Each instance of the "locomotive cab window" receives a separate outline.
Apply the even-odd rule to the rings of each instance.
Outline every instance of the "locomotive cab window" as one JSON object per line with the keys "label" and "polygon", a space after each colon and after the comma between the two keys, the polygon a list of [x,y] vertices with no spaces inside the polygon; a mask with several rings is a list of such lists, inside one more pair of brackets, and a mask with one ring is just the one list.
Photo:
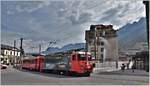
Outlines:
{"label": "locomotive cab window", "polygon": [[86,60],[86,58],[84,54],[78,54],[78,60]]}
{"label": "locomotive cab window", "polygon": [[72,57],[72,60],[76,60],[76,56],[74,54]]}
{"label": "locomotive cab window", "polygon": [[88,55],[88,61],[92,61],[92,56],[90,55]]}

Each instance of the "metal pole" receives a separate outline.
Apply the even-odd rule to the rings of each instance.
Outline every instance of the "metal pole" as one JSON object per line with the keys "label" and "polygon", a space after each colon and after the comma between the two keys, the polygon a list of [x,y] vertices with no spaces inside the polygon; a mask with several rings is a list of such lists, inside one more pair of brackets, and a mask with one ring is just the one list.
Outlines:
{"label": "metal pole", "polygon": [[145,3],[146,15],[146,19],[147,31],[147,37],[148,47],[149,49],[149,1],[143,1],[144,5]]}
{"label": "metal pole", "polygon": [[41,52],[41,44],[39,44],[39,55]]}
{"label": "metal pole", "polygon": [[14,60],[13,58],[14,62],[13,60],[13,66],[15,66],[16,60],[15,52],[16,46],[16,40],[14,40]]}
{"label": "metal pole", "polygon": [[21,58],[20,63],[21,61],[20,69],[22,69],[23,60],[24,52],[23,48],[22,47],[23,42],[23,38],[20,39],[21,43],[20,46],[21,54]]}
{"label": "metal pole", "polygon": [[96,50],[97,52],[96,43],[96,28],[94,26],[94,41],[95,53],[95,58],[97,61],[97,56],[96,53],[97,55]]}

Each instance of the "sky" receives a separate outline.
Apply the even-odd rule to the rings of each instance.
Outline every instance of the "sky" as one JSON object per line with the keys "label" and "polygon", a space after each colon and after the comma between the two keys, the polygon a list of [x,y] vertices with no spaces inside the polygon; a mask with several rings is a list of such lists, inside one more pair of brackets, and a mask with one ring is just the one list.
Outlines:
{"label": "sky", "polygon": [[[115,30],[119,29],[120,28],[129,23],[132,23],[139,20],[140,18],[145,17],[145,7],[142,1],[140,0],[59,0],[29,1],[3,1],[5,0],[1,1],[1,43],[4,44],[13,46],[13,43],[15,39],[17,42],[17,47],[21,46],[20,45],[20,37],[24,38],[23,45],[24,50],[27,52],[38,52],[38,47],[40,43],[42,46],[42,50],[45,50],[49,45],[55,47],[61,47],[67,44],[74,43],[85,43],[85,30],[89,30],[91,28],[89,28],[91,24],[112,24]],[[50,42],[54,42],[55,40],[55,44],[50,43]]]}

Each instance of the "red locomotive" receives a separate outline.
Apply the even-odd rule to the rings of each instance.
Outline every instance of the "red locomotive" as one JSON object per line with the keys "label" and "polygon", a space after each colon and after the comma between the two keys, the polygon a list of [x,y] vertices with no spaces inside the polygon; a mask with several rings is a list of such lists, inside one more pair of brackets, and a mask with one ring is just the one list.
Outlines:
{"label": "red locomotive", "polygon": [[72,52],[71,54],[65,53],[60,53],[52,54],[44,56],[37,56],[34,58],[28,58],[23,60],[22,68],[32,70],[36,70],[41,72],[42,71],[54,71],[59,73],[76,74],[84,75],[89,76],[93,69],[93,65],[91,63],[92,58],[90,53],[88,52]]}

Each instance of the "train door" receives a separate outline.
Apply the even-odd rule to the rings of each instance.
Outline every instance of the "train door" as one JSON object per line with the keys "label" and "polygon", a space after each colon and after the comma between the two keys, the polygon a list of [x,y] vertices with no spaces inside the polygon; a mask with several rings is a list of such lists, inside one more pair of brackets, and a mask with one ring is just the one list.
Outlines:
{"label": "train door", "polygon": [[38,71],[42,70],[41,69],[42,59],[40,57],[38,60]]}
{"label": "train door", "polygon": [[86,55],[84,54],[79,54],[77,55],[78,59],[78,68],[79,72],[82,72],[82,74],[85,70],[87,59]]}
{"label": "train door", "polygon": [[82,53],[84,54],[79,54],[77,55],[78,59],[78,72],[83,73],[88,72],[86,71],[91,71],[92,70],[92,66],[90,62],[91,60],[91,56],[86,53]]}
{"label": "train door", "polygon": [[44,58],[40,57],[39,60],[39,70],[41,73],[44,68]]}
{"label": "train door", "polygon": [[38,68],[37,70],[38,64],[38,58],[36,58],[35,61],[35,69],[37,72]]}
{"label": "train door", "polygon": [[40,69],[40,58],[38,56],[36,59],[36,70],[39,71]]}
{"label": "train door", "polygon": [[78,65],[77,67],[78,62],[77,59],[77,55],[75,54],[74,53],[71,57],[71,70],[72,72],[76,72],[78,69]]}

